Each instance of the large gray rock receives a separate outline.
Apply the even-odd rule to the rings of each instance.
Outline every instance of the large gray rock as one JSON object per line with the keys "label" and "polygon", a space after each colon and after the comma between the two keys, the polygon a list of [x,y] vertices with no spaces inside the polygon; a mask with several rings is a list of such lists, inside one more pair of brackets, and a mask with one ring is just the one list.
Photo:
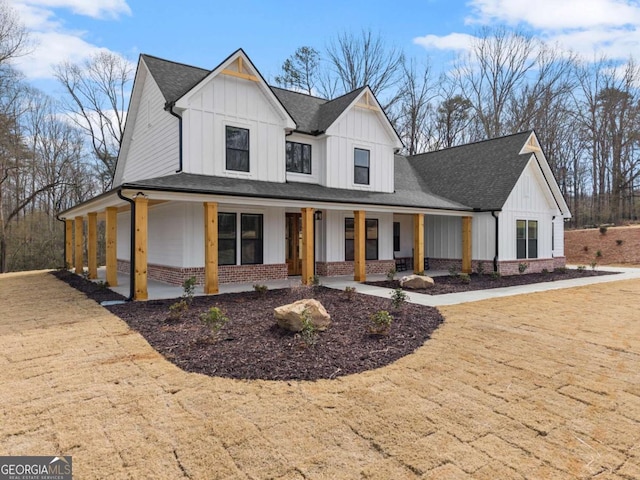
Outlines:
{"label": "large gray rock", "polygon": [[427,289],[432,288],[435,284],[433,278],[427,276],[415,275],[411,275],[401,278],[400,283],[401,287],[411,289]]}
{"label": "large gray rock", "polygon": [[298,332],[302,330],[303,312],[307,309],[312,325],[319,331],[323,331],[330,325],[331,321],[330,316],[320,302],[314,299],[303,299],[296,302],[278,307],[274,308],[274,315],[279,326],[286,329],[294,332]]}

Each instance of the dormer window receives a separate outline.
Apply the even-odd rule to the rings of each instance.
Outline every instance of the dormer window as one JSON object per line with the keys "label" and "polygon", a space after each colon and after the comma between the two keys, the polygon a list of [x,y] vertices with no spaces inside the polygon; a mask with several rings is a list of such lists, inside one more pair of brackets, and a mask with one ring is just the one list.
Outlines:
{"label": "dormer window", "polygon": [[364,149],[354,148],[354,183],[356,184],[369,185],[370,181],[370,151]]}
{"label": "dormer window", "polygon": [[291,173],[312,174],[311,157],[311,145],[295,142],[286,141],[286,171]]}
{"label": "dormer window", "polygon": [[250,172],[249,155],[249,130],[247,129],[230,126],[226,126],[226,170],[246,172]]}

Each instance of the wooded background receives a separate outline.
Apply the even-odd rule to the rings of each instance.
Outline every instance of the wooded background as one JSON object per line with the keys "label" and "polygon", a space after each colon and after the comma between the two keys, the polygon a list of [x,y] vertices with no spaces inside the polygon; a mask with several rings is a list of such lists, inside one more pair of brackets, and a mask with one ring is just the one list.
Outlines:
{"label": "wooded background", "polygon": [[[330,99],[369,84],[404,142],[406,154],[430,151],[534,129],[573,215],[569,227],[637,221],[640,166],[638,152],[640,145],[640,69],[633,58],[621,63],[602,56],[586,59],[515,30],[495,27],[479,31],[470,51],[459,56],[451,65],[434,65],[426,58],[407,58],[401,49],[387,43],[383,37],[369,30],[342,33],[328,40],[322,49],[302,45],[284,61],[280,73],[271,80],[277,85]],[[15,11],[0,1],[0,272],[62,267],[63,225],[55,215],[110,188],[123,129],[134,71],[131,61],[112,53],[101,53],[81,64],[64,63],[55,67],[54,74],[67,94],[56,100],[33,88],[12,65],[12,60],[30,51],[29,37]]]}

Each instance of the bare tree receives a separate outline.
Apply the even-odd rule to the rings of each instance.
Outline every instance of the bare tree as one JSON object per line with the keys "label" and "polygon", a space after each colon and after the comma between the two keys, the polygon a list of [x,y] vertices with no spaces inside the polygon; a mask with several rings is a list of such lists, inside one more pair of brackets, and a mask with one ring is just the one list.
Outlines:
{"label": "bare tree", "polygon": [[66,111],[74,124],[88,135],[95,156],[99,162],[102,183],[105,190],[109,188],[113,178],[117,156],[124,129],[128,93],[133,72],[130,62],[117,55],[109,52],[101,52],[79,65],[66,62],[55,67],[55,76],[65,89],[68,95],[65,104]]}
{"label": "bare tree", "polygon": [[28,53],[29,47],[29,37],[25,27],[20,20],[15,10],[8,5],[6,0],[0,1],[0,64],[3,64],[12,59]]}

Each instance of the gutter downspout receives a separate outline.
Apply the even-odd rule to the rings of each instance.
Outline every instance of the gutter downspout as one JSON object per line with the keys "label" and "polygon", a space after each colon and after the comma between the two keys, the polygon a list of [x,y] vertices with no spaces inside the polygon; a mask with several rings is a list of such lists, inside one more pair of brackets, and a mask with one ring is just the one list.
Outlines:
{"label": "gutter downspout", "polygon": [[179,166],[175,173],[180,173],[183,169],[183,131],[182,124],[183,120],[181,116],[174,112],[173,109],[175,102],[168,102],[165,106],[165,110],[173,116],[177,118],[179,123]]}
{"label": "gutter downspout", "polygon": [[125,300],[129,302],[133,300],[135,292],[135,274],[134,276],[135,253],[135,202],[131,199],[122,195],[122,190],[121,188],[116,192],[119,198],[130,203],[131,207],[130,230],[130,270],[129,274],[130,280],[130,288],[129,297]]}
{"label": "gutter downspout", "polygon": [[63,250],[62,257],[63,255],[63,260],[62,264],[65,270],[67,269],[66,258],[66,252],[65,252],[67,240],[66,224],[65,220],[61,219],[60,220],[59,214],[56,214],[55,217],[57,220],[63,223]]}
{"label": "gutter downspout", "polygon": [[499,217],[495,213],[500,211],[491,210],[491,214],[495,219],[495,255],[493,260],[493,264],[494,272],[498,272],[498,268],[499,246]]}

